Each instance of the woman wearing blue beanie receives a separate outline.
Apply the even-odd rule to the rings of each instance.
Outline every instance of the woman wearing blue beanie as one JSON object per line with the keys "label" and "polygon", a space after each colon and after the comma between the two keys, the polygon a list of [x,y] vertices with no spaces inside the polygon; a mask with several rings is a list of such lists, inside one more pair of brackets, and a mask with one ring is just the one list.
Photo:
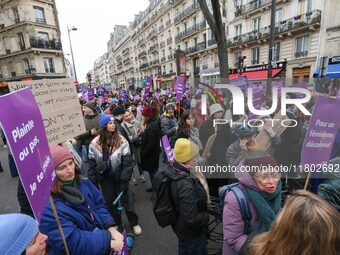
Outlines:
{"label": "woman wearing blue beanie", "polygon": [[42,255],[46,254],[46,244],[47,236],[39,232],[38,226],[38,222],[30,216],[22,214],[5,214],[0,216],[0,254],[5,255],[19,255],[23,254],[28,255]]}
{"label": "woman wearing blue beanie", "polygon": [[129,186],[129,182],[131,178],[133,170],[133,157],[130,151],[130,147],[128,141],[119,133],[114,120],[110,115],[102,115],[99,120],[100,126],[100,131],[98,136],[90,143],[89,150],[89,162],[90,166],[88,176],[96,185],[98,181],[101,187],[105,202],[109,212],[115,219],[117,225],[121,227],[122,223],[121,215],[117,208],[118,207],[112,204],[122,191],[121,203],[123,207],[135,235],[140,235],[142,231],[138,223],[138,217],[135,210],[134,200],[132,198],[132,192]]}
{"label": "woman wearing blue beanie", "polygon": [[[52,187],[51,194],[60,222],[66,241],[67,246],[70,254],[95,255],[100,255],[109,254],[111,250],[120,251],[123,246],[123,237],[115,228],[116,224],[105,206],[104,200],[99,190],[88,180],[80,175],[80,169],[74,162],[74,156],[66,149],[58,145],[52,144],[50,148],[53,163],[55,167],[56,179]],[[40,224],[40,231],[48,236],[47,244],[50,248],[50,254],[57,255],[64,255],[66,250],[63,243],[50,203],[48,203],[43,212]]]}

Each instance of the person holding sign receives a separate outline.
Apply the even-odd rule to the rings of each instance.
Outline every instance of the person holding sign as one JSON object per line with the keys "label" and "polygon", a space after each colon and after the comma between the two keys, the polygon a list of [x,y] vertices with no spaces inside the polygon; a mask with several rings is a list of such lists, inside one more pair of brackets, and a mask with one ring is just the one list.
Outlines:
{"label": "person holding sign", "polygon": [[[58,145],[50,145],[51,156],[56,170],[56,179],[52,189],[52,197],[66,241],[67,247],[70,254],[95,255],[109,254],[111,250],[120,251],[123,246],[123,237],[114,227],[116,223],[105,207],[104,200],[100,192],[91,182],[80,175],[80,169],[75,165],[73,155],[66,149]],[[50,203],[48,203],[43,213],[40,224],[40,228],[41,232],[47,235],[48,239],[47,243],[51,249],[51,254],[65,254],[65,249],[59,229]]]}
{"label": "person holding sign", "polygon": [[27,255],[42,255],[46,254],[46,244],[47,236],[39,232],[38,225],[37,221],[31,217],[23,214],[4,214],[0,216],[0,254],[5,255],[18,255],[22,254]]}
{"label": "person holding sign", "polygon": [[99,181],[102,190],[106,205],[111,215],[115,218],[117,226],[121,226],[122,222],[121,215],[117,207],[113,203],[122,191],[121,203],[127,216],[129,222],[133,229],[134,235],[140,235],[142,231],[138,223],[138,215],[136,214],[132,191],[129,185],[133,170],[133,157],[131,153],[128,141],[120,134],[113,118],[109,115],[102,115],[99,120],[100,126],[99,136],[96,137],[91,143],[89,148],[90,170],[92,176],[96,175]]}

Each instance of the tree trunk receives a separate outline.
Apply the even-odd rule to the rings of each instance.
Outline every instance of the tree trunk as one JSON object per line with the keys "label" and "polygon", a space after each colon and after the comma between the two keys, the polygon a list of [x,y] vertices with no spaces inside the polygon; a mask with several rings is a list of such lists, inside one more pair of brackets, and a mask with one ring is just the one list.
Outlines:
{"label": "tree trunk", "polygon": [[222,19],[220,8],[220,4],[219,0],[210,0],[212,5],[213,13],[211,13],[207,5],[207,0],[198,0],[201,9],[204,16],[208,23],[213,35],[216,40],[218,53],[220,72],[220,83],[229,83],[228,60],[228,51],[224,25]]}

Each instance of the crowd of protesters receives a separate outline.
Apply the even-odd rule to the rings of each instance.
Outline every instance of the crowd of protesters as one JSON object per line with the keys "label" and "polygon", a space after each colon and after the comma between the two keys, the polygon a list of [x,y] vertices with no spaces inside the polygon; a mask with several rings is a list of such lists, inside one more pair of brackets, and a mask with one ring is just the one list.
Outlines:
{"label": "crowd of protesters", "polygon": [[[260,254],[333,255],[340,254],[340,185],[339,176],[326,180],[316,188],[317,194],[306,191],[297,191],[287,199],[283,195],[288,188],[290,178],[295,179],[296,189],[302,189],[305,181],[294,173],[286,175],[266,170],[268,166],[288,165],[299,165],[301,150],[309,121],[308,116],[304,116],[299,109],[291,107],[287,111],[287,117],[296,121],[298,125],[292,128],[287,128],[280,134],[268,125],[258,128],[247,125],[214,125],[217,119],[232,119],[239,122],[249,117],[232,115],[232,102],[229,94],[221,93],[223,105],[210,100],[207,115],[201,113],[202,102],[200,96],[204,91],[191,89],[187,91],[182,100],[177,101],[173,90],[151,93],[145,101],[138,92],[123,100],[118,93],[111,92],[107,95],[88,102],[81,102],[86,132],[63,144],[49,146],[56,171],[56,181],[51,191],[70,254],[109,254],[111,250],[120,251],[123,245],[123,238],[119,231],[123,228],[121,214],[113,203],[118,197],[135,235],[140,236],[142,232],[134,202],[132,185],[146,182],[148,172],[151,188],[146,190],[157,192],[153,187],[153,180],[161,170],[177,182],[170,188],[173,204],[177,211],[176,220],[170,225],[178,238],[178,255],[208,255],[207,240],[211,197],[218,197],[222,186],[235,183],[245,200],[250,217],[245,220],[237,192],[228,192],[222,202],[221,217],[223,224],[223,255],[244,254],[256,255]],[[50,205],[46,206],[40,224],[40,245],[46,241],[49,254],[65,254],[65,247]],[[25,242],[16,241],[13,232],[13,248],[0,237],[0,253],[9,254],[38,254],[29,252],[29,248],[38,241],[32,241],[33,235],[25,236]],[[225,177],[210,175],[197,171],[197,165],[228,165],[236,167],[236,173]],[[340,130],[334,143],[330,164],[338,164],[340,160]],[[19,180],[18,197],[22,213],[31,214]],[[170,162],[162,141],[162,136],[167,136],[176,161]],[[263,151],[256,136],[265,131],[270,142],[269,148]],[[30,232],[37,232],[37,223],[30,218],[22,218],[32,225]],[[241,166],[256,167],[254,172],[240,171]],[[275,114],[258,117],[265,123],[273,118]],[[23,223],[17,225],[13,231],[22,232]],[[18,215],[8,216],[8,220],[21,219]],[[308,109],[313,109],[313,102],[307,105]],[[210,151],[204,153],[208,146]],[[314,99],[318,94],[313,92]],[[268,107],[265,102],[262,107]]]}

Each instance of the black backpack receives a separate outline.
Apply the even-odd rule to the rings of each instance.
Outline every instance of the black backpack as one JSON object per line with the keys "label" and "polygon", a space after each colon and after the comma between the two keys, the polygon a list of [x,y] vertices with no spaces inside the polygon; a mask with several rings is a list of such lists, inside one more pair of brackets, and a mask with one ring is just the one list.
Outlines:
{"label": "black backpack", "polygon": [[165,227],[176,223],[178,216],[178,211],[175,206],[173,198],[174,198],[176,193],[174,192],[175,188],[172,185],[176,184],[176,180],[166,175],[165,171],[161,169],[155,174],[153,182],[154,199],[153,202],[153,211],[156,219],[158,223],[161,227]]}

